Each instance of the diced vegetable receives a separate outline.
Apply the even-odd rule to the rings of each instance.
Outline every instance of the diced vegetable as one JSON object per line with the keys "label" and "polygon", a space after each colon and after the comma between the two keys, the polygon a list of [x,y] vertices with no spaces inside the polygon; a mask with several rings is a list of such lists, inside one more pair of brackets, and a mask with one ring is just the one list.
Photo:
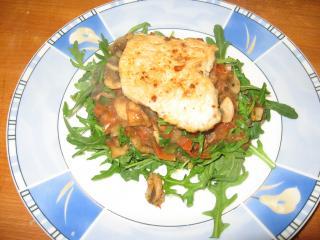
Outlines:
{"label": "diced vegetable", "polygon": [[192,148],[193,144],[192,140],[184,136],[182,136],[178,139],[177,143],[182,149],[188,152],[190,152]]}
{"label": "diced vegetable", "polygon": [[167,153],[162,149],[155,143],[154,142],[153,147],[154,151],[156,155],[159,159],[170,161],[175,161],[176,159],[176,158],[175,154]]}

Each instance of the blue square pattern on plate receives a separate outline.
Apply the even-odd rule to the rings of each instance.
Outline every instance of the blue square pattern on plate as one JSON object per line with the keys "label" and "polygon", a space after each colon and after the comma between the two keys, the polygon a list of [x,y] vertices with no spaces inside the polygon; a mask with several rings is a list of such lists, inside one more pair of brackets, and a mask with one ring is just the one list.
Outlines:
{"label": "blue square pattern on plate", "polygon": [[[209,237],[212,233],[213,221],[206,221],[199,224],[194,224],[181,226],[161,227],[154,225],[149,225],[143,224],[129,220],[114,214],[108,211],[103,211],[93,225],[87,232],[83,238],[83,240],[122,240],[133,239],[144,240],[157,239],[174,240],[178,239],[189,240],[209,240]],[[231,224],[218,239],[223,240],[228,240],[233,239],[242,240],[254,239],[265,240],[270,240],[270,236],[268,234],[251,216],[241,205],[223,216],[223,222]],[[250,229],[250,231],[244,230],[246,229]]]}
{"label": "blue square pattern on plate", "polygon": [[111,8],[101,7],[97,8],[97,10],[108,27],[113,36],[118,37],[123,35],[132,27],[137,24],[144,22],[149,22],[153,29],[172,29],[187,29],[212,34],[212,29],[215,24],[219,24],[224,25],[232,11],[232,7],[219,2],[220,5],[214,1],[188,1],[174,0],[167,1],[163,4],[164,1],[154,0],[149,0],[147,1],[129,1],[124,4],[119,3]]}
{"label": "blue square pattern on plate", "polygon": [[75,41],[78,41],[80,50],[86,50],[85,59],[88,59],[98,48],[98,41],[101,40],[101,34],[110,42],[114,40],[111,35],[108,31],[103,23],[97,15],[95,15],[81,22],[75,26],[66,33],[54,43],[54,46],[66,54],[70,57],[72,56],[69,50],[72,46]]}
{"label": "blue square pattern on plate", "polygon": [[255,60],[272,46],[280,40],[272,33],[262,26],[258,24],[253,20],[239,13],[234,12],[225,28],[225,38],[234,46],[240,50],[248,56],[251,60]]}
{"label": "blue square pattern on plate", "polygon": [[31,194],[35,202],[46,217],[63,235],[70,239],[79,239],[99,214],[101,212],[102,208],[93,202],[80,188],[69,172],[61,175],[34,187],[30,189]]}
{"label": "blue square pattern on plate", "polygon": [[[16,149],[18,169],[22,173],[18,174],[17,169],[13,169],[15,177],[22,174],[26,185],[32,185],[49,178],[67,169],[60,148],[59,138],[57,130],[59,111],[64,92],[76,70],[62,54],[53,48],[47,48],[40,58],[35,58],[38,62],[35,68],[28,68],[23,77],[28,82],[24,89],[18,106],[19,108],[16,119]],[[10,156],[14,155],[14,149],[10,149]],[[19,188],[23,188],[17,180]]]}
{"label": "blue square pattern on plate", "polygon": [[248,207],[258,218],[275,236],[279,234],[294,220],[306,203],[316,183],[316,180],[310,178],[293,172],[280,167],[278,167],[272,171],[265,182],[263,186],[258,189],[256,193],[247,200],[246,204]]}

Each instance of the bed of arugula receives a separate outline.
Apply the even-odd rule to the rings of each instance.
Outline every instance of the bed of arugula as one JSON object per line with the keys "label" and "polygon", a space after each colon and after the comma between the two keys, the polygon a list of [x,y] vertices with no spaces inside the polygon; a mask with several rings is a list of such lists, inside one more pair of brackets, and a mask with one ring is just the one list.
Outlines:
{"label": "bed of arugula", "polygon": [[[172,162],[160,160],[154,154],[142,154],[132,145],[123,128],[119,129],[118,139],[121,145],[128,144],[129,150],[125,155],[112,159],[110,150],[105,143],[108,137],[97,121],[93,113],[94,101],[91,97],[91,93],[97,84],[103,83],[105,66],[111,56],[108,42],[102,35],[102,40],[99,44],[99,51],[95,55],[98,60],[85,63],[84,58],[85,54],[84,50],[80,50],[77,41],[70,50],[73,56],[72,64],[85,72],[75,85],[77,92],[71,96],[74,103],[71,109],[65,101],[63,108],[64,120],[68,130],[67,141],[76,147],[75,157],[90,151],[91,155],[87,160],[100,159],[107,170],[103,170],[91,179],[98,180],[108,178],[117,173],[126,181],[132,180],[138,181],[140,175],[146,177],[160,166],[165,165],[167,169],[167,174],[162,176],[165,195],[177,195],[189,208],[193,205],[195,193],[199,190],[207,189],[215,195],[216,202],[213,208],[203,213],[213,219],[213,229],[211,237],[218,238],[230,224],[223,222],[222,215],[224,210],[237,199],[237,193],[228,198],[226,194],[226,189],[240,184],[249,176],[244,166],[245,157],[255,154],[271,168],[275,167],[274,163],[264,152],[261,142],[257,139],[257,146],[252,145],[251,141],[258,138],[263,132],[261,126],[263,122],[270,120],[270,110],[276,111],[283,116],[294,119],[298,117],[294,109],[287,105],[266,99],[269,93],[265,84],[260,88],[252,85],[242,71],[242,63],[238,60],[225,56],[229,43],[225,40],[222,26],[216,25],[214,29],[215,40],[209,37],[205,38],[208,44],[215,44],[219,49],[216,54],[217,63],[231,65],[234,72],[240,81],[241,89],[238,98],[238,113],[242,118],[236,122],[237,127],[231,132],[244,132],[246,137],[242,141],[230,143],[221,141],[217,144],[210,146],[211,159],[203,159],[191,157],[180,148],[178,150],[189,160],[185,162]],[[258,122],[250,122],[250,115],[256,103],[265,108],[263,120]],[[137,32],[148,33],[149,23],[142,23],[132,28],[129,32]],[[178,169],[185,169],[189,171],[181,181],[171,176]],[[204,135],[200,133],[191,139],[200,145],[199,154],[203,149]],[[68,119],[75,116],[80,123],[76,126],[71,126]],[[181,185],[186,191],[182,194],[178,193],[174,188]],[[85,117],[78,115],[79,110],[84,108],[87,113]],[[104,90],[112,95],[112,90],[105,86]],[[167,123],[160,120],[158,125],[166,125]],[[193,177],[198,177],[198,182],[191,181]],[[154,34],[162,35],[161,31]]]}

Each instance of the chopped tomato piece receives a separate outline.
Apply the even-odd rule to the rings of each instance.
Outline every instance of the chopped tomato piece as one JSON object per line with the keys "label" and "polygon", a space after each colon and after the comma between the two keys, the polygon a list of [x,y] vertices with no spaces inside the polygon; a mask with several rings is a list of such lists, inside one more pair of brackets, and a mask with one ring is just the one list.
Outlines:
{"label": "chopped tomato piece", "polygon": [[154,151],[157,156],[158,157],[163,160],[171,161],[175,161],[176,157],[175,154],[166,153],[161,147],[154,142],[153,145],[153,147]]}
{"label": "chopped tomato piece", "polygon": [[182,149],[188,152],[191,151],[193,143],[192,140],[184,136],[182,136],[178,139],[177,143]]}

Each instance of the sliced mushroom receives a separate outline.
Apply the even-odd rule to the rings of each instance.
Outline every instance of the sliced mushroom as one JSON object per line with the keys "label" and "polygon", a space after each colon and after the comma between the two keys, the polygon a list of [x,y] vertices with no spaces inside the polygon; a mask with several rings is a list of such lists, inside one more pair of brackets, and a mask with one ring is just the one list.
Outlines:
{"label": "sliced mushroom", "polygon": [[155,125],[158,119],[158,116],[156,112],[153,111],[149,108],[145,106],[141,105],[141,106],[143,110],[147,115],[151,121],[152,121]]}
{"label": "sliced mushroom", "polygon": [[119,57],[115,56],[113,56],[109,58],[107,63],[106,66],[108,68],[114,71],[118,72],[119,70],[118,65],[119,67]]}
{"label": "sliced mushroom", "polygon": [[131,39],[133,35],[134,34],[130,33],[125,35],[121,37],[120,37],[117,39],[115,41],[110,47],[110,50],[113,55],[120,51],[121,52],[125,49],[127,42],[127,41]]}
{"label": "sliced mushroom", "polygon": [[112,64],[108,62],[106,65],[106,67],[116,72],[120,71],[119,70],[118,66]]}
{"label": "sliced mushroom", "polygon": [[251,120],[254,121],[261,121],[263,116],[264,110],[264,108],[262,107],[254,107],[254,108],[251,114]]}
{"label": "sliced mushroom", "polygon": [[234,94],[238,94],[240,91],[240,82],[236,75],[234,74],[230,83],[230,89]]}
{"label": "sliced mushroom", "polygon": [[147,189],[145,196],[148,202],[158,207],[161,207],[161,205],[164,201],[165,199],[165,195],[163,189],[162,179],[159,174],[151,173],[148,178],[147,181],[148,186]]}
{"label": "sliced mushroom", "polygon": [[122,55],[122,51],[119,50],[114,53],[116,57],[117,56],[120,60],[120,58]]}
{"label": "sliced mushroom", "polygon": [[117,56],[112,56],[108,59],[108,63],[112,65],[117,66],[119,65],[119,60],[121,59]]}
{"label": "sliced mushroom", "polygon": [[118,72],[113,70],[108,67],[106,67],[105,71],[105,75],[104,84],[111,89],[120,89],[121,87],[120,77]]}
{"label": "sliced mushroom", "polygon": [[150,126],[151,124],[151,123],[147,115],[146,114],[139,105],[133,102],[129,101],[127,104],[127,110],[128,122],[128,126]]}
{"label": "sliced mushroom", "polygon": [[128,118],[127,113],[127,104],[129,101],[127,98],[123,97],[117,97],[114,102],[114,106],[117,114],[122,120],[127,121]]}
{"label": "sliced mushroom", "polygon": [[224,99],[220,105],[220,109],[222,113],[222,122],[227,123],[232,121],[234,114],[234,106],[231,99],[228,97],[224,98]]}

